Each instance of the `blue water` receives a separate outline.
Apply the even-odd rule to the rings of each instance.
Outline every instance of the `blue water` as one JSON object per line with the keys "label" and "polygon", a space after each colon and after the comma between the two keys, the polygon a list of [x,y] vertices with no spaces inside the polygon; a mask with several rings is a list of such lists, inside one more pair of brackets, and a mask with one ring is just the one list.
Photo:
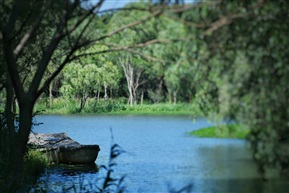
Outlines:
{"label": "blue water", "polygon": [[[125,183],[127,192],[169,192],[169,189],[180,189],[188,184],[192,184],[191,192],[256,192],[257,189],[260,192],[282,192],[288,184],[277,179],[273,179],[267,183],[261,182],[261,176],[258,174],[256,165],[252,160],[250,151],[248,150],[246,142],[242,140],[222,139],[202,139],[195,137],[188,137],[186,133],[192,130],[213,125],[214,124],[204,119],[198,119],[194,121],[191,117],[185,116],[134,116],[130,115],[116,116],[87,116],[71,115],[67,116],[51,115],[44,115],[35,117],[38,122],[45,123],[33,129],[34,132],[43,133],[50,133],[65,132],[73,139],[83,144],[99,144],[101,149],[96,162],[98,166],[107,164],[109,156],[110,147],[112,143],[118,143],[126,152],[117,159],[117,166],[115,172],[116,176],[126,175]],[[71,175],[66,175],[66,170],[62,168],[53,168],[48,170],[39,180],[45,181],[48,192],[62,192],[64,186],[68,186],[72,183],[80,185],[80,178],[87,183],[94,181],[99,177],[99,173],[87,172],[76,172]],[[110,127],[113,132],[113,142],[111,137]]]}

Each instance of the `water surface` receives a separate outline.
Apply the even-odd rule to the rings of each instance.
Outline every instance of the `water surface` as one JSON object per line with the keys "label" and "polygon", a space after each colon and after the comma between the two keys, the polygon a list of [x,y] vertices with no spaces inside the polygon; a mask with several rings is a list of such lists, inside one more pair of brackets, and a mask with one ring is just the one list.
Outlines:
{"label": "water surface", "polygon": [[[45,123],[33,129],[35,132],[48,133],[66,132],[71,137],[75,140],[83,144],[99,144],[101,149],[99,156],[96,161],[97,166],[104,165],[108,162],[110,146],[112,145],[110,127],[113,132],[114,142],[120,145],[127,152],[119,157],[117,161],[116,175],[120,176],[127,175],[126,180],[127,192],[168,192],[168,186],[178,189],[192,183],[192,192],[283,192],[287,192],[288,183],[286,181],[273,178],[266,183],[262,181],[255,164],[251,158],[251,154],[244,140],[228,139],[203,139],[195,137],[187,137],[186,132],[213,125],[204,119],[198,119],[194,121],[191,117],[185,116],[134,116],[130,115],[114,116],[84,116],[74,115],[70,116],[48,115],[37,116],[36,121]],[[49,169],[40,179],[46,179],[51,192],[61,192],[63,186],[69,186],[70,181],[79,185],[80,178],[87,182],[96,180],[98,173],[83,171],[68,171],[62,168]]]}

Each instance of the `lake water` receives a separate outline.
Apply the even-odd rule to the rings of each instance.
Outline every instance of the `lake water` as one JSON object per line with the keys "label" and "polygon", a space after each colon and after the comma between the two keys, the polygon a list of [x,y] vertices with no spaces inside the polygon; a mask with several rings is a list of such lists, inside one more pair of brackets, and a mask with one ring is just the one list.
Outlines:
{"label": "lake water", "polygon": [[[198,119],[194,121],[191,117],[185,116],[134,116],[130,115],[116,116],[91,116],[87,115],[83,116],[77,115],[62,116],[56,115],[43,115],[36,117],[36,121],[45,123],[33,129],[34,132],[43,133],[50,133],[65,132],[72,138],[82,144],[99,144],[101,149],[96,162],[98,166],[107,164],[109,157],[110,147],[112,143],[110,128],[113,132],[114,142],[120,145],[126,152],[117,159],[117,166],[114,171],[116,176],[126,175],[125,182],[126,188],[126,192],[168,192],[173,189],[178,190],[190,184],[192,185],[191,192],[221,193],[240,192],[256,192],[263,193],[287,192],[289,185],[287,181],[278,179],[273,177],[267,182],[262,181],[255,164],[244,140],[228,139],[215,139],[190,137],[185,134],[190,131],[209,126],[213,124],[203,119]],[[47,192],[63,192],[63,187],[68,186],[72,183],[77,184],[90,183],[94,181],[99,177],[99,173],[91,170],[86,171],[74,169],[72,173],[68,168],[59,168],[55,167],[48,170],[39,178],[38,187],[44,180]]]}

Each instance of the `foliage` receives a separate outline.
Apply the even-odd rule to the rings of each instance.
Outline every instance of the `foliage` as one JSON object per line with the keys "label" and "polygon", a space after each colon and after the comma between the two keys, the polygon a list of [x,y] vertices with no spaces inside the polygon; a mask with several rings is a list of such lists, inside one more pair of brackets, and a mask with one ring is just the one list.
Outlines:
{"label": "foliage", "polygon": [[[223,2],[215,4],[206,3],[194,12],[187,12],[183,16],[188,21],[196,23],[201,23],[205,19],[205,23],[210,23],[211,27],[204,31],[202,27],[198,28],[187,26],[193,31],[192,35],[197,41],[196,45],[198,49],[193,51],[192,59],[197,60],[200,64],[197,76],[194,80],[196,85],[201,85],[196,90],[195,100],[201,107],[204,111],[216,113],[223,116],[228,117],[251,128],[249,139],[251,143],[255,159],[259,165],[260,171],[265,172],[266,168],[271,167],[281,168],[285,171],[288,167],[288,155],[284,154],[286,152],[277,151],[288,142],[288,88],[288,77],[289,73],[288,64],[288,49],[283,49],[288,41],[286,34],[288,30],[288,26],[283,24],[288,22],[287,11],[289,4],[287,1],[279,0],[277,1],[253,1],[243,2],[237,1]],[[219,15],[225,15],[220,19]]]}
{"label": "foliage", "polygon": [[[89,97],[97,96],[99,103],[99,96],[102,89],[105,93],[104,98],[108,99],[107,90],[108,86],[111,89],[117,87],[120,76],[119,70],[117,66],[115,65],[104,56],[102,55],[91,55],[76,63],[71,63],[64,68],[63,73],[63,78],[62,85],[60,88],[60,93],[69,100],[72,100],[76,98],[80,98],[80,106],[78,112],[82,111]],[[84,53],[94,51],[101,51],[107,49],[106,47],[102,46],[95,46],[79,53]]]}
{"label": "foliage", "polygon": [[249,129],[242,125],[233,124],[231,125],[220,125],[209,127],[203,128],[189,132],[190,135],[193,135],[198,137],[215,138],[233,138],[246,139],[250,131]]}
{"label": "foliage", "polygon": [[148,89],[147,91],[149,98],[154,102],[152,103],[157,104],[163,101],[164,99],[164,97],[161,89],[157,89],[153,90],[154,89]]}

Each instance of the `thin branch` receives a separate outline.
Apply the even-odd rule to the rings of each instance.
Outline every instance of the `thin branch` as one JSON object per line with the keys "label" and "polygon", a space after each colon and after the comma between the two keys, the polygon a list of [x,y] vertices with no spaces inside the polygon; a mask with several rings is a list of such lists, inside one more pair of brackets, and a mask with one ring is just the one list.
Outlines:
{"label": "thin branch", "polygon": [[[249,13],[234,13],[230,14],[221,18],[218,20],[210,24],[210,27],[201,34],[205,36],[213,32],[226,25],[227,25],[231,24],[234,19],[242,18],[252,15]],[[251,10],[258,9],[264,5],[264,0],[258,0],[255,5],[251,8]]]}
{"label": "thin branch", "polygon": [[66,33],[61,34],[64,36],[65,36],[72,33],[74,31],[79,27],[79,25],[83,23],[83,21],[90,15],[95,13],[93,12],[97,9],[99,9],[104,1],[105,0],[100,0],[96,5],[91,8],[76,22],[70,29],[66,31]]}
{"label": "thin branch", "polygon": [[39,16],[34,24],[30,29],[23,37],[20,41],[19,43],[14,50],[14,54],[16,58],[20,54],[23,49],[23,48],[35,32],[38,28],[43,18],[47,11],[47,9],[45,9],[45,6],[43,6],[40,12],[41,13],[40,16]]}
{"label": "thin branch", "polygon": [[168,15],[168,17],[172,19],[180,22],[187,26],[191,26],[197,28],[203,28],[207,27],[207,25],[203,23],[196,23],[182,19],[174,15]]}
{"label": "thin branch", "polygon": [[[66,55],[65,59],[57,69],[52,74],[44,83],[42,87],[38,90],[36,90],[36,98],[38,98],[44,91],[49,85],[54,78],[59,74],[67,63],[71,61],[70,58],[74,53],[76,51],[80,48],[82,47],[76,44],[79,42],[80,38],[83,34],[87,28],[89,24],[89,22],[88,22],[83,29],[76,42],[69,53]],[[104,0],[101,0],[99,3],[94,6],[79,20],[78,21],[71,29],[67,31],[63,34],[58,36],[59,39],[60,37],[59,41],[64,37],[63,35],[67,36],[75,30],[89,15],[93,14],[94,10],[100,8]],[[69,15],[65,15],[66,21],[63,23],[65,24],[67,23],[67,19],[71,16]],[[45,68],[43,72],[44,73],[50,59],[51,59],[52,53],[49,59],[46,64]],[[72,10],[69,11],[72,13]],[[56,36],[57,38],[57,34],[56,32]],[[63,24],[62,27],[64,28]],[[57,33],[61,33],[61,30],[60,32]]]}
{"label": "thin branch", "polygon": [[123,11],[132,11],[134,10],[139,11],[143,11],[145,12],[150,10],[147,8],[131,7],[125,7],[123,8],[118,8],[108,9],[101,11],[96,12],[99,14],[110,12]]}
{"label": "thin branch", "polygon": [[9,33],[9,39],[12,39],[15,28],[16,21],[19,16],[19,12],[23,4],[23,1],[21,0],[15,0],[13,6],[10,17],[9,16],[9,20],[5,30],[8,35]]}
{"label": "thin branch", "polygon": [[[11,81],[13,85],[15,93],[18,99],[23,99],[25,94],[23,86],[21,83],[20,76],[18,72],[17,67],[16,60],[13,52],[12,43],[12,37],[14,32],[16,21],[19,15],[18,14],[20,9],[23,2],[23,1],[19,0],[15,0],[10,17],[8,23],[5,27],[1,25],[2,34],[4,55],[7,63],[7,68],[10,78],[11,76]],[[18,100],[20,101],[18,102],[24,102],[22,101]]]}
{"label": "thin branch", "polygon": [[44,53],[41,60],[40,59],[39,64],[36,72],[30,85],[28,92],[32,94],[36,94],[38,88],[44,73],[49,62],[51,58],[59,43],[64,36],[63,35],[63,31],[73,11],[77,6],[79,2],[80,1],[74,1],[70,8],[67,9],[62,18],[58,24],[57,28],[50,42],[50,43]]}
{"label": "thin branch", "polygon": [[[203,6],[202,3],[194,3],[190,4],[178,5],[168,6],[165,8],[165,12],[172,13],[179,13],[187,11],[192,9],[201,7]],[[217,5],[221,3],[223,1],[221,0],[214,0],[216,1],[211,1],[205,4],[208,5]]]}
{"label": "thin branch", "polygon": [[64,60],[59,66],[52,74],[51,72],[51,76],[47,79],[46,80],[43,85],[42,85],[40,89],[37,90],[36,94],[36,98],[38,98],[45,90],[50,84],[57,76],[63,69],[67,63],[69,63],[71,61],[70,58],[73,54],[75,51],[71,50],[73,51],[69,51],[71,52],[67,54]]}
{"label": "thin branch", "polygon": [[42,1],[33,0],[35,1],[29,3],[33,4],[33,7],[32,8],[28,10],[28,14],[26,15],[24,20],[18,30],[13,37],[13,39],[19,35],[23,30],[28,21],[32,14],[35,10],[37,6],[38,3]]}
{"label": "thin branch", "polygon": [[146,21],[159,15],[163,12],[159,10],[156,11],[151,14],[151,15],[144,17],[143,18],[139,20],[123,26],[111,32],[96,39],[89,42],[85,45],[82,46],[85,46],[89,44],[92,44],[104,39],[112,36],[125,30],[126,29],[136,26],[144,22],[146,22]]}
{"label": "thin branch", "polygon": [[[36,94],[35,99],[42,93],[39,94],[38,88],[39,86],[44,73],[55,50],[61,40],[66,36],[74,31],[89,15],[93,13],[93,10],[98,8],[100,7],[103,0],[99,2],[101,3],[94,6],[80,18],[72,28],[67,32],[64,31],[65,27],[71,16],[73,12],[77,7],[78,4],[79,6],[79,1],[74,1],[72,5],[68,8],[66,12],[63,16],[59,23],[55,33],[40,62],[39,61],[39,66],[36,72],[31,84],[28,92]],[[71,56],[79,47],[75,46],[71,51]],[[39,89],[42,91],[43,93],[43,89]],[[53,80],[47,79],[51,81],[48,84]]]}
{"label": "thin branch", "polygon": [[143,54],[143,53],[138,51],[134,49],[125,49],[125,50],[134,54],[136,54],[140,56],[144,59],[150,61],[158,62],[163,63],[165,63],[165,61],[151,56],[149,55]]}
{"label": "thin branch", "polygon": [[204,32],[201,34],[205,36],[217,30],[222,27],[231,23],[233,19],[239,18],[243,18],[243,17],[247,16],[247,14],[243,14],[239,13],[237,14],[233,14],[226,16],[225,16],[218,20],[214,22],[210,25],[211,27],[204,31]]}
{"label": "thin branch", "polygon": [[80,40],[83,36],[83,35],[88,28],[90,24],[92,21],[96,16],[94,13],[91,18],[88,20],[86,24],[83,28],[81,32],[76,41],[75,46],[74,44],[75,49],[78,49],[78,46],[80,48],[78,45],[78,44],[80,41]]}

